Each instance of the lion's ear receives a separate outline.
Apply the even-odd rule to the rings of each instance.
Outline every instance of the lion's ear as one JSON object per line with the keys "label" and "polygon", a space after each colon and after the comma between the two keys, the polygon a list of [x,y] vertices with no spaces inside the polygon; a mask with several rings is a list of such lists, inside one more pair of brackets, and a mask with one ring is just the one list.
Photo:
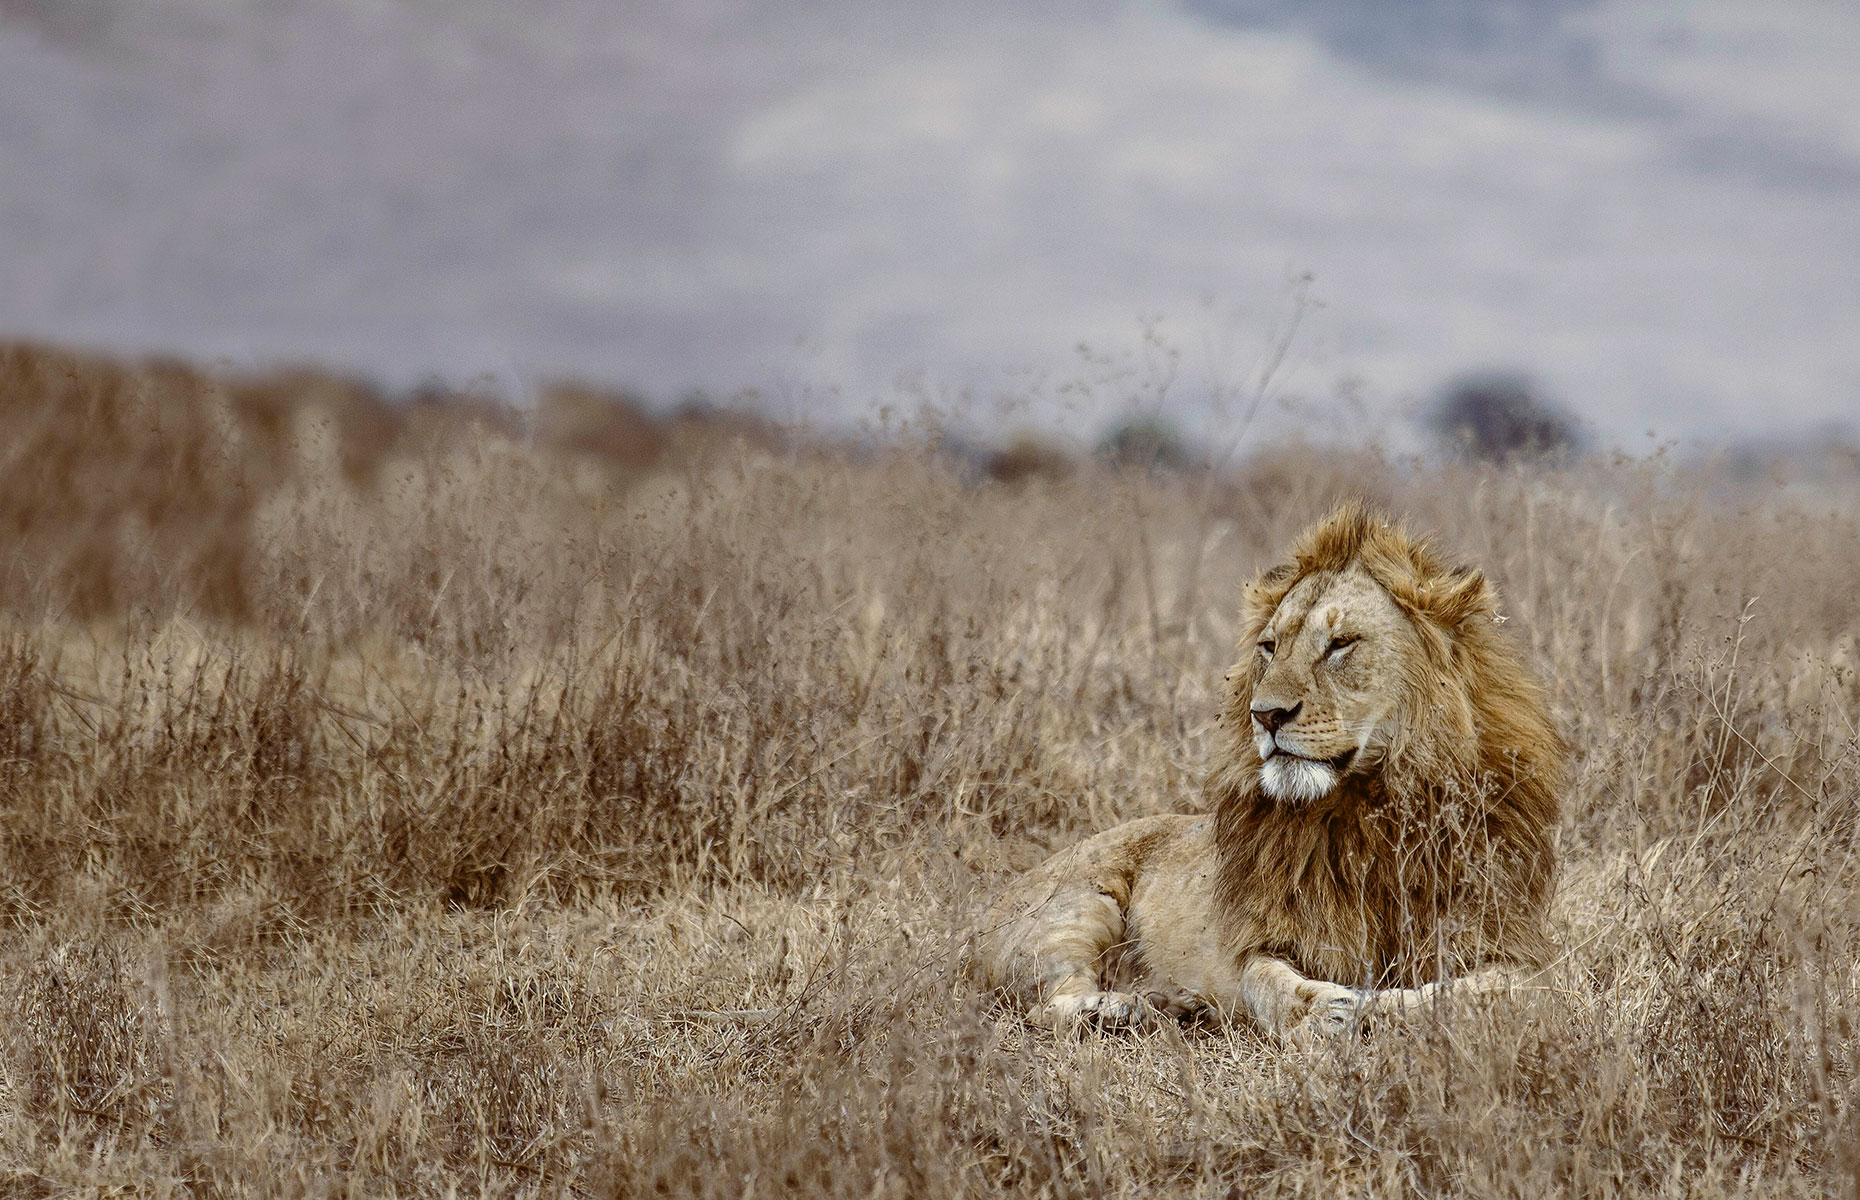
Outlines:
{"label": "lion's ear", "polygon": [[1427,610],[1433,618],[1449,628],[1456,627],[1475,616],[1489,616],[1496,611],[1498,600],[1496,592],[1481,570],[1467,569],[1428,589]]}
{"label": "lion's ear", "polygon": [[1297,572],[1295,564],[1278,564],[1245,584],[1242,591],[1242,609],[1247,620],[1254,624],[1264,624],[1283,600]]}

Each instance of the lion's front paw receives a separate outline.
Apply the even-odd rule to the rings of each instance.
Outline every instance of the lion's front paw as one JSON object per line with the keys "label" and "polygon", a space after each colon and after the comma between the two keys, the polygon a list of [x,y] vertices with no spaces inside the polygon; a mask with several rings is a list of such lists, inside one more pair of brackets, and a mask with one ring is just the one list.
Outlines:
{"label": "lion's front paw", "polygon": [[1110,1030],[1139,1028],[1152,1022],[1158,1013],[1141,997],[1131,992],[1098,991],[1054,997],[1045,1007],[1044,1016],[1047,1023],[1061,1031],[1089,1028]]}
{"label": "lion's front paw", "polygon": [[1220,1023],[1220,1011],[1203,996],[1172,985],[1146,991],[1144,998],[1160,1018],[1186,1026],[1211,1026]]}
{"label": "lion's front paw", "polygon": [[1315,980],[1306,980],[1297,986],[1299,1009],[1287,1032],[1296,1041],[1306,1043],[1344,1033],[1354,1028],[1364,1003],[1362,994],[1350,988]]}

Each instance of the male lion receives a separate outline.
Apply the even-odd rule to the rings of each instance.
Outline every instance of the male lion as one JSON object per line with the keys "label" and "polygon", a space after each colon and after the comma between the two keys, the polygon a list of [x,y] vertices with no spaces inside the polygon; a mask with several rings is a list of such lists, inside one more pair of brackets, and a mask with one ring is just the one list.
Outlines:
{"label": "male lion", "polygon": [[1305,532],[1288,562],[1264,572],[1246,587],[1240,660],[1228,675],[1221,744],[1206,786],[1212,815],[1162,815],[1125,823],[1056,855],[1016,881],[983,921],[977,963],[985,980],[1057,1024],[1136,1025],[1164,1017],[1249,1015],[1267,1030],[1296,1037],[1344,1029],[1364,1006],[1412,1010],[1447,984],[1479,989],[1518,979],[1545,964],[1551,948],[1544,924],[1555,868],[1551,837],[1558,813],[1563,751],[1539,687],[1499,629],[1494,590],[1478,570],[1450,568],[1422,538],[1350,503]]}

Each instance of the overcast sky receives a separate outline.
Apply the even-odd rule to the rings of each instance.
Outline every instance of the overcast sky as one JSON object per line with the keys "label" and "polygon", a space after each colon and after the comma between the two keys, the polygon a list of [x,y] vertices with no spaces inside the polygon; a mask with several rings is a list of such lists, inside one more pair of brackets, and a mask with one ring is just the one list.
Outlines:
{"label": "overcast sky", "polygon": [[1489,366],[1527,370],[1610,440],[1803,430],[1860,412],[1860,9],[1852,0],[1236,0],[761,4],[723,0],[0,0],[0,332],[257,363],[306,358],[369,371],[394,384],[488,374],[510,390],[561,373],[632,383],[658,397],[755,387],[784,415],[844,419],[881,405],[1024,402],[1005,421],[1089,430],[1171,379],[1167,402],[1191,424],[1214,390],[1245,386],[1305,287],[1318,302],[1299,329],[1280,384],[1289,398],[1356,395],[1367,420],[1389,423],[1455,373]]}

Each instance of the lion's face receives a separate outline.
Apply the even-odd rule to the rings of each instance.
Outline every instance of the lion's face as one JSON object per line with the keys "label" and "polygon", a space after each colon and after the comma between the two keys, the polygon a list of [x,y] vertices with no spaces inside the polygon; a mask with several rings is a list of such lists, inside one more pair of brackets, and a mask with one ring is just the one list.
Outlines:
{"label": "lion's face", "polygon": [[1275,609],[1256,638],[1251,665],[1250,734],[1260,760],[1259,785],[1270,798],[1289,803],[1310,803],[1329,795],[1347,774],[1372,768],[1381,761],[1398,726],[1406,668],[1422,653],[1414,625],[1383,587],[1360,565],[1344,571],[1311,576],[1296,584]]}

